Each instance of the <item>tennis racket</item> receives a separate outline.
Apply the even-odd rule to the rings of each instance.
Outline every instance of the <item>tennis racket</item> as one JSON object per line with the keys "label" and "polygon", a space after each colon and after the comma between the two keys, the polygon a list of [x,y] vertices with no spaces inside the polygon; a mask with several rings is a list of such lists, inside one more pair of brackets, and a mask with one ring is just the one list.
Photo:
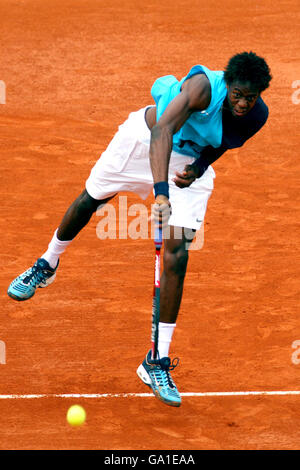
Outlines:
{"label": "tennis racket", "polygon": [[154,284],[153,292],[152,315],[152,334],[151,338],[152,344],[152,359],[157,359],[158,353],[158,331],[160,316],[160,258],[162,243],[162,228],[156,228],[154,237],[155,249],[155,261]]}

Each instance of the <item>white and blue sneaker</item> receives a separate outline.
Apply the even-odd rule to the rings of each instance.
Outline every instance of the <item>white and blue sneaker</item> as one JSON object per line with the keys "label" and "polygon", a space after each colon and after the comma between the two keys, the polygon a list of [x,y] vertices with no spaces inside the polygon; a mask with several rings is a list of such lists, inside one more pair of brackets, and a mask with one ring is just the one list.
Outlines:
{"label": "white and blue sneaker", "polygon": [[34,265],[23,273],[13,280],[8,289],[8,295],[15,300],[21,301],[26,300],[32,297],[35,293],[37,287],[42,288],[46,287],[51,284],[54,280],[56,276],[56,272],[59,262],[59,260],[55,269],[51,268],[48,262],[44,258],[39,258]]}
{"label": "white and blue sneaker", "polygon": [[150,350],[142,364],[137,368],[137,373],[141,380],[147,385],[152,388],[154,395],[160,400],[166,404],[171,406],[178,407],[181,405],[181,397],[174,382],[169,371],[172,370],[178,365],[179,359],[175,358],[172,363],[169,357],[165,357],[161,359],[157,359],[153,360],[151,357],[151,350]]}

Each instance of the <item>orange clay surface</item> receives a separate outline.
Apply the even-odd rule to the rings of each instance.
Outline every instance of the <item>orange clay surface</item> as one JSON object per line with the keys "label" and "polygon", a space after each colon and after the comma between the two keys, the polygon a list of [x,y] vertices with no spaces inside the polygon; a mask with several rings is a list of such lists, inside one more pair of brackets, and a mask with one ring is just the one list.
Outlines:
{"label": "orange clay surface", "polygon": [[[1,316],[0,339],[6,343],[6,364],[0,364],[0,394],[134,394],[150,392],[136,376],[136,369],[150,345],[154,246],[151,240],[99,240],[95,231],[101,217],[95,216],[63,255],[55,283],[26,302],[15,302],[5,294],[12,279],[31,265],[45,250],[66,209],[83,189],[91,168],[129,112],[153,103],[149,90],[157,76],[169,74],[182,78],[194,64],[201,63],[215,70],[222,70],[232,54],[252,49],[267,59],[274,77],[270,88],[262,95],[270,108],[270,118],[262,131],[240,149],[228,152],[214,166],[217,175],[205,222],[205,242],[202,250],[191,252],[182,305],[171,349],[171,356],[180,356],[180,364],[172,374],[181,392],[300,391],[300,364],[292,362],[293,342],[300,339],[299,298],[299,127],[300,105],[292,102],[293,82],[300,79],[299,56],[299,0],[249,2],[244,0],[189,1],[177,0],[133,0],[104,2],[99,0],[0,0],[1,79],[6,85],[6,104],[0,104],[1,226]],[[0,448],[5,449],[188,449],[297,449],[300,441],[300,396],[277,396],[183,397],[182,408],[176,409],[163,405],[153,397],[82,398],[0,399]],[[82,428],[72,429],[66,424],[65,415],[69,406],[77,402],[85,407],[88,419]],[[128,193],[128,205],[141,202],[137,196]],[[145,201],[149,212],[153,196]]]}

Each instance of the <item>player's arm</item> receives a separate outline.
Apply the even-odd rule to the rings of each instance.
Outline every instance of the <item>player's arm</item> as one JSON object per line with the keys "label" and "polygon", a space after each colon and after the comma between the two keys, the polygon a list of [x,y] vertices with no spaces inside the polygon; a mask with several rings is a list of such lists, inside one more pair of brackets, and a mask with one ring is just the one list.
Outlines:
{"label": "player's arm", "polygon": [[211,89],[209,81],[205,75],[202,74],[194,76],[183,84],[181,93],[173,99],[166,109],[159,120],[153,127],[151,131],[150,150],[150,163],[153,176],[155,193],[156,197],[161,195],[168,199],[168,173],[169,161],[172,149],[173,135],[180,130],[180,129],[193,112],[203,110],[207,108],[210,102],[211,96]]}
{"label": "player's arm", "polygon": [[202,151],[200,157],[192,164],[186,166],[182,172],[176,172],[175,178],[173,180],[178,187],[182,188],[189,187],[195,180],[203,175],[207,168],[229,149],[241,147],[246,141],[254,136],[265,124],[268,118],[269,113],[268,108],[261,98],[259,98],[256,103],[252,111],[251,119],[246,121],[243,126],[241,124],[238,132],[234,129],[225,125],[227,121],[223,121],[223,139],[225,135],[225,143],[217,148],[210,146],[205,147]]}

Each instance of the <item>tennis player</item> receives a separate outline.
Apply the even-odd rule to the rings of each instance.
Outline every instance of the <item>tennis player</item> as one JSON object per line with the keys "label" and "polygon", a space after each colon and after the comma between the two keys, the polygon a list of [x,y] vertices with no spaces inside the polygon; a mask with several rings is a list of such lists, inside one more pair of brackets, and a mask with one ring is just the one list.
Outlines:
{"label": "tennis player", "polygon": [[240,147],[263,127],[268,117],[268,109],[260,94],[268,87],[272,77],[266,61],[252,52],[243,52],[233,56],[229,61],[225,71],[213,71],[202,65],[195,65],[181,81],[170,75],[156,79],[151,91],[155,104],[139,110],[130,114],[92,169],[83,191],[68,209],[53,236],[46,251],[29,269],[12,281],[8,289],[8,295],[12,298],[21,301],[31,298],[35,293],[37,287],[45,287],[54,281],[60,257],[67,247],[89,220],[100,204],[104,204],[121,191],[137,193],[144,200],[154,188],[155,196],[154,215],[158,223],[169,226],[170,234],[164,241],[164,268],[161,278],[161,289],[158,358],[152,359],[150,350],[138,370],[139,377],[152,388],[158,398],[168,405],[180,406],[181,398],[170,372],[178,363],[169,359],[169,350],[181,301],[184,281],[188,260],[188,244],[203,222],[209,198],[213,190],[215,174],[211,164],[229,149]]}

